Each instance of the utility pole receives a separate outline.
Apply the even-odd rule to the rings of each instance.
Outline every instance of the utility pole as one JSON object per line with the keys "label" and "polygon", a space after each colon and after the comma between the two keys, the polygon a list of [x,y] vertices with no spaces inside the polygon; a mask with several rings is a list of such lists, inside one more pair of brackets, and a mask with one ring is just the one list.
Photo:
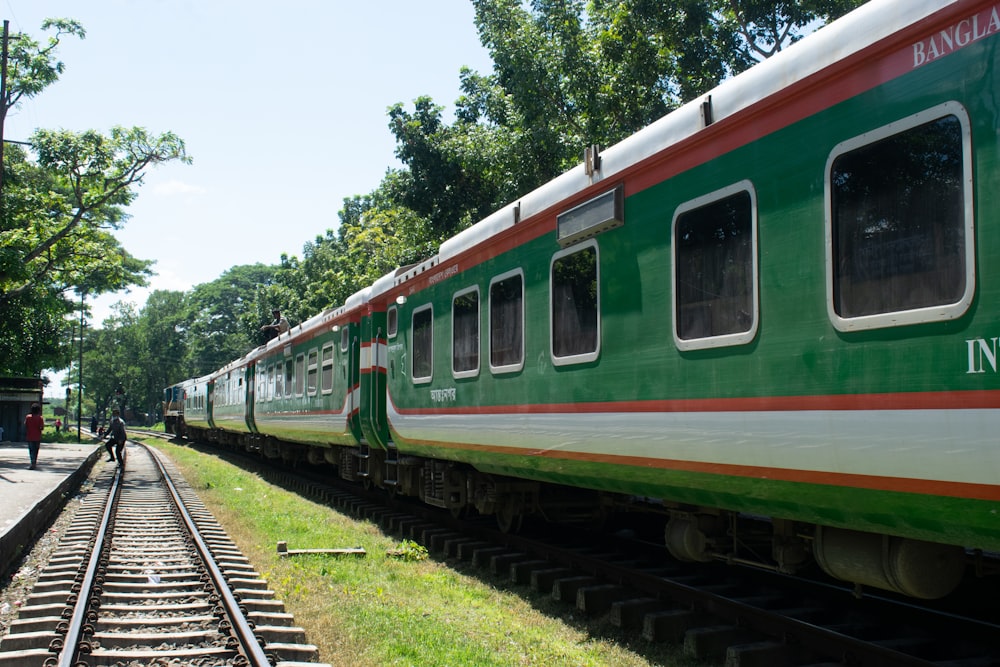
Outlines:
{"label": "utility pole", "polygon": [[7,75],[8,53],[9,21],[4,19],[3,25],[2,46],[2,63],[0,63],[0,217],[3,213],[3,206],[2,199],[3,187],[4,127],[7,110]]}
{"label": "utility pole", "polygon": [[81,443],[82,411],[83,375],[83,341],[85,322],[85,312],[84,307],[85,289],[81,294],[80,333],[78,367],[78,385],[77,400],[78,404],[77,409],[77,442]]}

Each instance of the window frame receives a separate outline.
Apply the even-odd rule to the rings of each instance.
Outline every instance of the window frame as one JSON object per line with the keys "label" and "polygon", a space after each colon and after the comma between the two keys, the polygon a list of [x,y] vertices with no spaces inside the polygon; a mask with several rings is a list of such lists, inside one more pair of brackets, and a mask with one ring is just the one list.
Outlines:
{"label": "window frame", "polygon": [[[428,303],[412,310],[411,314],[410,337],[410,370],[411,380],[414,385],[430,384],[433,380],[434,368],[434,323],[433,304]],[[416,320],[417,316],[422,314],[429,310],[430,321],[429,367],[430,371],[429,375],[423,376],[417,376],[414,367],[417,360],[416,347]]]}
{"label": "window frame", "polygon": [[323,395],[332,393],[335,383],[335,342],[331,341],[323,345],[320,352],[320,391]]}
{"label": "window frame", "polygon": [[[671,263],[670,270],[671,292],[671,328],[675,346],[682,351],[687,351],[744,345],[753,341],[758,333],[760,317],[760,278],[758,208],[755,187],[749,179],[744,179],[680,204],[674,211],[670,231]],[[750,225],[752,288],[750,297],[752,314],[749,328],[744,331],[694,338],[681,338],[678,326],[678,287],[677,283],[678,247],[676,240],[678,221],[684,214],[726,199],[746,191],[750,200]]]}
{"label": "window frame", "polygon": [[[479,286],[475,285],[455,292],[452,296],[451,303],[451,344],[452,376],[457,379],[474,377],[478,376],[481,368],[482,348],[481,344],[482,340],[481,324],[482,308],[482,303]],[[475,293],[476,301],[476,314],[475,318],[476,328],[476,363],[474,368],[462,370],[455,370],[455,363],[456,358],[455,351],[455,304],[458,298]]]}
{"label": "window frame", "polygon": [[312,397],[316,396],[319,390],[319,352],[318,348],[312,348],[307,352],[306,371],[306,380],[305,385],[306,395]]}
{"label": "window frame", "polygon": [[398,334],[398,328],[399,310],[396,305],[392,305],[387,309],[386,318],[387,339],[395,339]]}
{"label": "window frame", "polygon": [[[948,101],[923,110],[838,143],[829,153],[824,172],[825,255],[826,269],[826,302],[829,319],[837,331],[850,332],[953,320],[965,314],[971,305],[976,289],[976,254],[971,126],[967,110],[958,101]],[[844,317],[837,313],[834,298],[834,269],[837,259],[833,255],[833,188],[831,176],[834,163],[839,156],[948,116],[956,116],[961,127],[963,216],[965,272],[965,290],[961,297],[953,303],[851,317]]]}
{"label": "window frame", "polygon": [[[551,361],[554,366],[561,366],[592,362],[597,360],[600,355],[602,341],[601,292],[600,249],[596,239],[590,239],[584,242],[572,245],[558,251],[551,257],[548,275],[549,301],[548,309],[549,331],[549,348]],[[554,301],[555,297],[553,273],[557,260],[580,252],[589,247],[594,248],[597,290],[596,299],[596,337],[594,350],[589,352],[562,356],[557,356],[555,352],[555,322],[553,316]]]}
{"label": "window frame", "polygon": [[[502,374],[519,372],[523,369],[526,355],[525,343],[526,339],[526,323],[525,319],[526,297],[524,270],[520,267],[492,277],[488,292],[487,329],[488,335],[488,347],[487,352],[491,374]],[[521,334],[521,353],[519,362],[513,364],[493,365],[493,328],[492,324],[493,316],[493,286],[515,276],[519,277],[521,281],[521,306],[520,310]]]}
{"label": "window frame", "polygon": [[341,335],[340,348],[341,352],[347,352],[349,348],[350,342],[350,328],[349,324],[344,324],[341,329]]}
{"label": "window frame", "polygon": [[303,397],[305,394],[305,353],[300,353],[295,357],[294,376],[294,395],[297,397]]}

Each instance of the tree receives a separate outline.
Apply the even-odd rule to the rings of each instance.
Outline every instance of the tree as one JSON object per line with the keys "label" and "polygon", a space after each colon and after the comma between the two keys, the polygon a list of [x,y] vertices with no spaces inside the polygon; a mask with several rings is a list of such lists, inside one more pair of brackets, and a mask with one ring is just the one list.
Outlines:
{"label": "tree", "polygon": [[[244,355],[264,341],[259,332],[260,326],[271,319],[261,317],[261,311],[269,313],[275,307],[288,311],[282,304],[264,305],[260,299],[267,287],[275,283],[277,268],[258,264],[232,267],[215,280],[194,287],[188,301],[190,310],[186,367],[196,376],[207,374]],[[285,313],[292,323],[294,313]]]}
{"label": "tree", "polygon": [[491,212],[497,198],[497,188],[490,178],[490,170],[481,158],[484,146],[478,141],[473,127],[460,123],[450,127],[444,124],[441,117],[442,107],[435,105],[427,96],[415,100],[414,114],[407,113],[399,103],[389,108],[390,127],[397,139],[396,156],[409,167],[406,172],[396,172],[386,183],[387,188],[396,187],[398,203],[425,218],[437,234],[445,236],[451,235]]}
{"label": "tree", "polygon": [[738,72],[776,54],[805,35],[804,29],[836,19],[863,4],[868,0],[716,0],[716,10],[720,18],[720,29],[738,36]]}
{"label": "tree", "polygon": [[143,383],[144,368],[139,363],[146,351],[141,339],[137,312],[131,304],[120,303],[115,305],[113,314],[103,322],[101,328],[89,330],[85,337],[84,366],[86,370],[84,378],[85,393],[94,403],[96,413],[103,415],[111,408],[121,409],[123,415],[132,408],[138,389]]}
{"label": "tree", "polygon": [[[145,284],[151,262],[135,258],[122,247],[112,234],[129,219],[124,209],[134,200],[147,168],[169,161],[190,162],[183,141],[171,132],[155,135],[140,127],[114,127],[107,136],[95,131],[37,130],[30,139],[31,151],[10,149],[4,153],[2,198],[0,205],[0,307],[7,316],[0,319],[0,339],[23,339],[34,335],[29,326],[42,326],[71,313],[75,305],[71,293],[93,295]],[[11,37],[8,93],[0,105],[2,115],[25,99],[32,98],[58,79],[64,65],[53,58],[61,34],[85,35],[78,23],[67,20],[47,20],[42,28],[57,28],[57,34],[44,48],[22,33]],[[0,357],[0,372],[37,373],[41,368],[65,365],[68,361],[68,348],[57,339],[45,337],[10,350],[10,356]]]}
{"label": "tree", "polygon": [[191,312],[188,302],[188,297],[184,292],[157,290],[151,293],[139,314],[138,322],[139,336],[143,350],[139,360],[145,367],[141,377],[142,386],[136,388],[134,405],[142,405],[144,411],[160,416],[162,389],[190,375],[185,367],[185,353],[188,343],[188,332],[190,328]]}

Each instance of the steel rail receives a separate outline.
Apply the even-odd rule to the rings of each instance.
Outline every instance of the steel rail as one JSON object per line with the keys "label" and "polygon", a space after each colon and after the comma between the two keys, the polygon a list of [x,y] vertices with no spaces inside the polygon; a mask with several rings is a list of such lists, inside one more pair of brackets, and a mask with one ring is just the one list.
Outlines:
{"label": "steel rail", "polygon": [[58,655],[54,661],[51,657],[45,661],[46,665],[56,664],[60,667],[72,667],[77,664],[76,659],[83,633],[85,619],[89,612],[96,576],[105,547],[109,532],[109,526],[115,514],[122,486],[123,468],[118,465],[102,518],[93,539],[94,546],[79,586],[71,618]]}
{"label": "steel rail", "polygon": [[268,667],[272,664],[254,633],[250,623],[240,608],[239,603],[224,577],[174,484],[156,452],[143,444],[137,443],[149,451],[180,514],[192,537],[192,541],[202,559],[229,617],[232,629],[250,664],[254,667]]}

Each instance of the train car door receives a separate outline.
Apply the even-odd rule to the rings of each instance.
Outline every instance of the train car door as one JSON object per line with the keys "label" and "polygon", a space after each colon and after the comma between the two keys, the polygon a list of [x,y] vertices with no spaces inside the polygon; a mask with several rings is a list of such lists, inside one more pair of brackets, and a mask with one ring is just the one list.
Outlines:
{"label": "train car door", "polygon": [[256,387],[256,362],[247,363],[244,379],[245,384],[244,399],[244,417],[247,428],[250,433],[257,433],[254,415],[254,407]]}
{"label": "train car door", "polygon": [[386,388],[387,346],[385,326],[386,318],[385,311],[374,308],[370,305],[361,320],[360,335],[360,371],[361,379],[359,397],[362,430],[369,444],[388,450],[391,446],[386,415]]}

